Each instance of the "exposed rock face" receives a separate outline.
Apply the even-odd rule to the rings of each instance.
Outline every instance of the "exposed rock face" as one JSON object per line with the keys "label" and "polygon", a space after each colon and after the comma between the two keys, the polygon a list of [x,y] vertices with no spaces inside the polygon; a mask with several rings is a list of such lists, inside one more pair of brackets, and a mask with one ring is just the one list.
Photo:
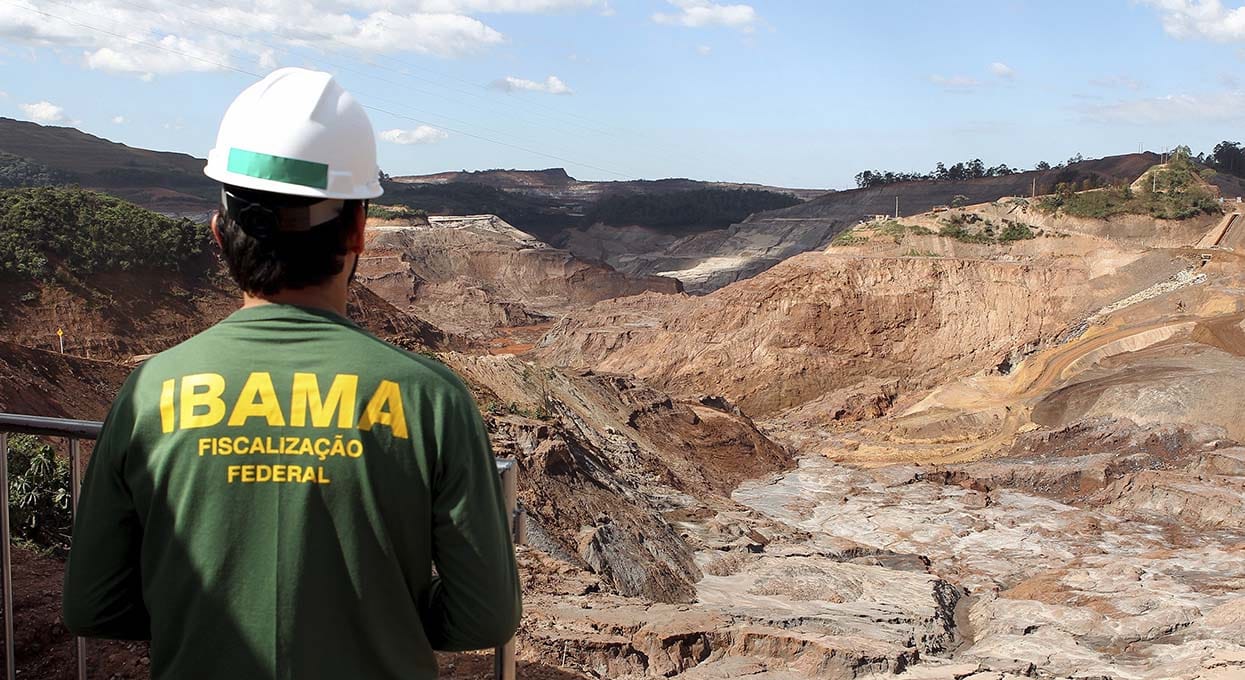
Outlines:
{"label": "exposed rock face", "polygon": [[588,609],[553,603],[542,598],[529,601],[532,613],[522,636],[527,654],[562,659],[563,665],[588,671],[595,678],[733,678],[738,677],[851,679],[873,672],[892,673],[904,669],[919,657],[904,647],[847,635],[817,634],[755,624],[697,606],[648,605],[620,599],[599,599]]}
{"label": "exposed rock face", "polygon": [[789,454],[762,435],[747,417],[694,402],[679,402],[628,377],[567,373],[534,366],[510,356],[489,357],[447,354],[448,362],[480,391],[479,398],[486,411],[496,454],[516,457],[520,465],[521,498],[529,516],[534,545],[589,568],[614,592],[665,602],[690,602],[701,574],[694,558],[695,547],[676,526],[675,515],[705,514],[707,506],[733,506],[726,496],[739,480],[789,466]]}
{"label": "exposed rock face", "polygon": [[556,249],[490,215],[463,217],[430,217],[425,225],[368,227],[369,244],[358,270],[360,278],[384,298],[401,309],[410,309],[452,332],[475,337],[488,336],[495,327],[528,325],[547,320],[549,316],[605,299],[652,291],[673,293],[681,290],[678,281],[652,276],[629,276],[604,265],[581,260],[562,250]]}
{"label": "exposed rock face", "polygon": [[807,252],[757,277],[701,298],[672,298],[650,295],[603,303],[558,325],[542,340],[539,355],[551,362],[638,374],[679,393],[717,388],[753,414],[773,413],[868,379],[896,378],[905,389],[932,385],[948,376],[970,373],[996,364],[1016,346],[1052,339],[1073,319],[1085,313],[1091,298],[1087,274],[1078,268],[1056,264],[1023,264],[925,258],[851,258]]}

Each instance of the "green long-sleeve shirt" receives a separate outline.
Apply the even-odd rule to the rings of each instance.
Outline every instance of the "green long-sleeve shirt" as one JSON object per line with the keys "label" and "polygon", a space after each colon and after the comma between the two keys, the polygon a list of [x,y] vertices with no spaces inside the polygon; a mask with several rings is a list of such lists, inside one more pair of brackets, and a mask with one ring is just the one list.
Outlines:
{"label": "green long-sleeve shirt", "polygon": [[511,637],[520,616],[519,584],[498,476],[478,411],[461,381],[443,365],[389,346],[333,313],[286,305],[264,305],[240,310],[207,331],[149,360],[131,375],[112,407],[86,473],[65,581],[64,613],[67,626],[79,635],[150,640],[153,678],[414,679],[437,677],[433,651],[495,647]]}

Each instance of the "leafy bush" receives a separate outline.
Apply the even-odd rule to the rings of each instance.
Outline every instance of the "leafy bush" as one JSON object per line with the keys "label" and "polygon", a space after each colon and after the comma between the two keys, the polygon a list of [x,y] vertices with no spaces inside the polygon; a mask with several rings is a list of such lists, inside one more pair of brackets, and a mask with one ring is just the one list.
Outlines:
{"label": "leafy bush", "polygon": [[208,241],[208,230],[186,219],[172,219],[110,196],[76,188],[41,187],[0,191],[0,276],[14,276],[51,281],[60,267],[75,275],[148,267],[174,271],[204,251]]}
{"label": "leafy bush", "polygon": [[588,224],[602,223],[613,226],[641,225],[658,228],[681,227],[707,227],[722,228],[741,221],[753,213],[788,207],[802,203],[798,198],[782,193],[751,189],[695,189],[665,193],[625,193],[606,196],[596,202],[589,210],[583,221]]}
{"label": "leafy bush", "polygon": [[969,224],[979,221],[976,215],[955,214],[943,221],[939,231],[939,235],[967,243],[991,243],[995,240],[990,236],[977,232],[972,231],[968,228]]}
{"label": "leafy bush", "polygon": [[999,240],[1004,242],[1033,239],[1037,237],[1029,226],[1018,222],[1009,221],[999,236]]}
{"label": "leafy bush", "polygon": [[28,435],[11,435],[9,439],[9,502],[12,526],[16,538],[30,542],[39,548],[63,555],[68,551],[71,529],[70,502],[70,471],[68,461],[56,455],[52,447],[42,443],[35,437]]}

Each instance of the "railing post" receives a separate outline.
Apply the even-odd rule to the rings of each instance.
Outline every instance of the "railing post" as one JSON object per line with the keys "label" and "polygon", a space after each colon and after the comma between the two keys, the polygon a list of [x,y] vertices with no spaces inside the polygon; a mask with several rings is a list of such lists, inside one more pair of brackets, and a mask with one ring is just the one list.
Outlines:
{"label": "railing post", "polygon": [[[509,520],[512,536],[516,543],[520,535],[517,523],[518,519],[517,506],[517,463],[512,459],[498,461],[498,469],[501,477],[506,516]],[[494,680],[515,680],[517,672],[516,667],[516,643],[514,637],[506,643],[495,649]]]}
{"label": "railing post", "polygon": [[6,678],[12,680],[16,679],[14,627],[14,609],[12,589],[12,559],[10,541],[9,492],[8,469],[8,434],[0,431],[0,537],[3,543],[0,552],[3,562],[3,574],[2,578],[5,640]]}
{"label": "railing post", "polygon": [[[70,436],[69,441],[70,450],[71,528],[75,522],[78,512],[78,504],[82,480],[80,442],[79,438]],[[77,680],[86,680],[87,675],[86,668],[86,640],[81,637],[75,637],[77,668]]]}

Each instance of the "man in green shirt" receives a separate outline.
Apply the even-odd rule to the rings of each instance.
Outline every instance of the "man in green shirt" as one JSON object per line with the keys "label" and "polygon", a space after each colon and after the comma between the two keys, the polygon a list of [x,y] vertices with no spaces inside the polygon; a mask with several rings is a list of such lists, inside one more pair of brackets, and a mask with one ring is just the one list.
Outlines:
{"label": "man in green shirt", "polygon": [[520,613],[520,590],[500,484],[478,409],[461,381],[441,364],[387,345],[345,319],[348,284],[363,247],[366,200],[380,195],[372,128],[361,106],[326,73],[282,68],[244,91],[227,111],[205,173],[223,183],[221,209],[211,225],[227,265],[244,293],[244,307],[205,332],[151,359],[129,377],[107,417],[84,481],[64,589],[64,620],[76,635],[150,640],[153,678],[416,679],[437,677],[433,650],[468,650],[502,645],[515,633]]}

